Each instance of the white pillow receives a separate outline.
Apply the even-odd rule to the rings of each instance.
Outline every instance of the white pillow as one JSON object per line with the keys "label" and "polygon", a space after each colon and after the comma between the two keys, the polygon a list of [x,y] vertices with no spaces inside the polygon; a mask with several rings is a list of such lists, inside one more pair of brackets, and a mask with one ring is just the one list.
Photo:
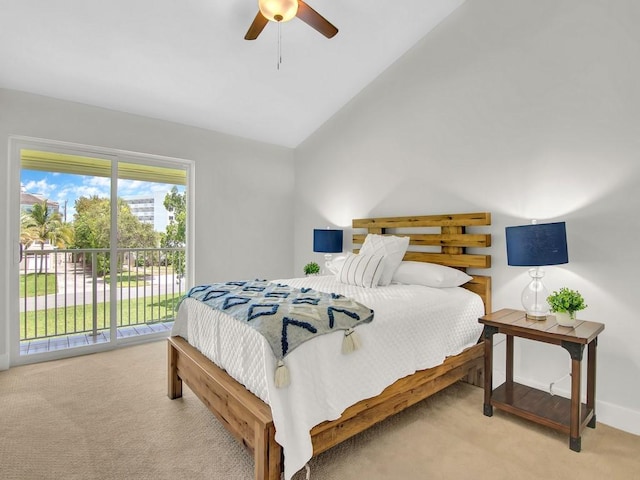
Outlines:
{"label": "white pillow", "polygon": [[446,266],[430,263],[410,261],[403,261],[394,273],[392,283],[419,285],[442,288],[460,286],[469,281],[473,278],[460,270]]}
{"label": "white pillow", "polygon": [[361,254],[372,255],[384,255],[385,259],[384,265],[384,270],[380,278],[379,284],[385,286],[390,284],[393,275],[395,271],[400,264],[406,252],[410,241],[409,237],[387,236],[372,234],[367,235],[360,251]]}
{"label": "white pillow", "polygon": [[342,266],[339,273],[336,276],[339,281],[346,284],[371,288],[375,288],[378,284],[379,280],[384,268],[385,258],[381,255],[369,255],[348,253]]}

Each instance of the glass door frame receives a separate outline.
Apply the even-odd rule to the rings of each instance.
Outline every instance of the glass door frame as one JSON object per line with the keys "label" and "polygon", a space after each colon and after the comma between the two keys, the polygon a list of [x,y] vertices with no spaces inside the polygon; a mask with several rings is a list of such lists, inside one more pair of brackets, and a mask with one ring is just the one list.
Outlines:
{"label": "glass door frame", "polygon": [[[193,215],[195,206],[194,183],[195,162],[183,159],[52,140],[20,136],[9,136],[9,151],[8,234],[9,239],[7,256],[9,260],[8,285],[9,313],[8,324],[9,362],[10,366],[46,361],[108,350],[124,345],[156,340],[167,335],[162,333],[145,335],[137,337],[117,338],[116,310],[117,306],[117,289],[113,287],[117,281],[117,275],[111,275],[110,302],[110,337],[108,342],[27,355],[20,355],[19,297],[20,227],[21,150],[30,149],[111,160],[111,198],[118,199],[118,163],[122,162],[173,168],[184,168],[186,172],[187,212],[187,239],[185,260],[186,270],[186,288],[193,284],[194,274],[192,253],[195,244]],[[112,253],[117,249],[117,228],[113,227],[117,220],[118,201],[111,201],[111,246],[110,265],[111,271],[117,271],[117,255]]]}

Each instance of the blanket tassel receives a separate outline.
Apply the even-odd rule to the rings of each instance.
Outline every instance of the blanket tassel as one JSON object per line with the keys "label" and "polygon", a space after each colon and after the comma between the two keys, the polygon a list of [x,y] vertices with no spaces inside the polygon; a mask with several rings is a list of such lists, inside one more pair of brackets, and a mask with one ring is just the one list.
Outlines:
{"label": "blanket tassel", "polygon": [[356,350],[358,350],[361,346],[361,341],[358,334],[353,328],[348,328],[345,332],[342,345],[342,353],[345,354],[351,353]]}
{"label": "blanket tassel", "polygon": [[275,372],[275,387],[280,388],[287,387],[290,383],[290,377],[288,367],[285,365],[283,360],[279,360]]}

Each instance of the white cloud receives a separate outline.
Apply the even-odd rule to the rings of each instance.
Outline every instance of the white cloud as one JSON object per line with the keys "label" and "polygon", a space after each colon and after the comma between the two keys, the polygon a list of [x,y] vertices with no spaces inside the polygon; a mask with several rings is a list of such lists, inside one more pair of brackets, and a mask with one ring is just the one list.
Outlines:
{"label": "white cloud", "polygon": [[142,192],[148,191],[148,182],[145,182],[137,180],[132,180],[118,179],[118,192],[120,196],[127,195],[138,195]]}
{"label": "white cloud", "polygon": [[82,179],[83,184],[91,186],[99,187],[103,188],[110,189],[111,184],[111,180],[107,177],[87,176],[83,176]]}
{"label": "white cloud", "polygon": [[167,184],[156,183],[152,183],[150,188],[152,192],[157,193],[168,193],[172,190],[171,189],[172,186],[168,186]]}
{"label": "white cloud", "polygon": [[42,195],[48,198],[53,191],[59,187],[55,184],[48,183],[47,179],[42,179],[38,181],[30,181],[25,184],[24,183],[25,191],[29,193]]}

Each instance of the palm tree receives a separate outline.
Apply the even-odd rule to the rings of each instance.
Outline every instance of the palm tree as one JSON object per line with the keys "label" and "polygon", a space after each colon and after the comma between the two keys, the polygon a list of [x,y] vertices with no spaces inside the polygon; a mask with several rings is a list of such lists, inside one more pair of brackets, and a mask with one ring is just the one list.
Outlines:
{"label": "palm tree", "polygon": [[[62,249],[73,241],[73,229],[62,221],[62,217],[60,213],[48,209],[46,199],[41,203],[34,204],[31,210],[22,214],[21,219],[21,241],[27,248],[34,243],[39,243],[43,252],[45,243],[48,243]],[[39,273],[42,273],[43,259],[44,255],[42,255],[40,265]]]}

